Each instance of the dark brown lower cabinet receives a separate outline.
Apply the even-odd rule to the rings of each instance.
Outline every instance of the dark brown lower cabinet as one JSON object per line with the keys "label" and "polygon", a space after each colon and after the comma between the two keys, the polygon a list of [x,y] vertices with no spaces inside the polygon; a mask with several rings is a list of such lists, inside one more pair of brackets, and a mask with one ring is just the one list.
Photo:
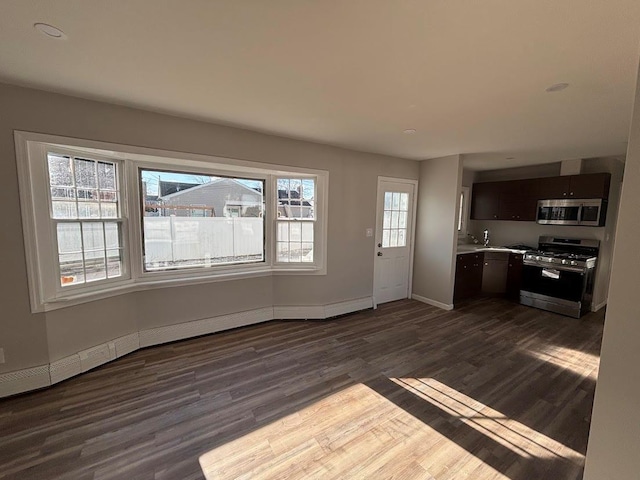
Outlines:
{"label": "dark brown lower cabinet", "polygon": [[523,263],[523,254],[511,253],[509,255],[507,275],[506,293],[506,297],[515,301],[519,301],[522,277]]}
{"label": "dark brown lower cabinet", "polygon": [[485,252],[483,265],[482,288],[482,293],[490,295],[502,295],[506,292],[508,263],[509,252]]}
{"label": "dark brown lower cabinet", "polygon": [[487,251],[462,254],[457,255],[454,295],[454,303],[481,294],[503,296],[515,301],[519,301],[522,274],[523,258],[522,254],[506,252],[491,252]]}
{"label": "dark brown lower cabinet", "polygon": [[481,252],[457,255],[456,271],[454,293],[454,303],[464,299],[472,297],[481,293],[482,288],[483,270],[483,264],[484,254]]}

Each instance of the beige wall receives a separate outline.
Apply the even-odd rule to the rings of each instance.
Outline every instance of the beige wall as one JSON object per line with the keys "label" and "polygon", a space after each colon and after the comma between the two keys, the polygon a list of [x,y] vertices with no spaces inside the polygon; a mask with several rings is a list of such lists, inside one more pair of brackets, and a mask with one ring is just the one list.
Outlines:
{"label": "beige wall", "polygon": [[[0,347],[5,348],[6,364],[0,364],[0,373],[44,364],[137,330],[273,305],[317,305],[370,296],[373,288],[373,238],[365,236],[366,227],[375,227],[375,201],[378,175],[418,179],[419,162],[358,152],[258,133],[93,101],[0,84],[0,177],[3,181],[0,197],[3,208],[3,225],[0,241],[2,272],[0,294]],[[329,170],[328,274],[324,276],[290,276],[264,277],[138,292],[36,315],[30,314],[19,203],[13,133],[14,129],[176,151],[220,156],[253,161]]]}
{"label": "beige wall", "polygon": [[634,111],[629,142],[613,260],[609,300],[606,316],[599,374],[596,391],[586,462],[584,480],[621,479],[637,479],[640,471],[640,411],[638,407],[640,396],[640,316],[639,312],[640,260],[637,241],[640,237],[640,75],[639,71]]}
{"label": "beige wall", "polygon": [[414,263],[413,294],[447,305],[452,305],[455,267],[455,253],[457,241],[457,230],[456,225],[462,177],[462,162],[460,154],[441,158],[422,161],[420,165],[420,172],[417,213],[415,259]]}
{"label": "beige wall", "polygon": [[[600,240],[600,249],[595,281],[593,302],[594,306],[602,306],[607,300],[612,255],[615,236],[615,230],[624,164],[618,158],[595,158],[582,161],[582,173],[589,173],[608,172],[612,174],[606,225],[602,227],[586,227],[547,225],[540,225],[534,222],[519,222],[488,220],[484,221],[474,220],[469,221],[469,232],[479,238],[485,228],[490,230],[491,245],[498,245],[526,244],[536,248],[539,236],[544,235],[591,239]],[[560,174],[554,172],[559,168],[559,164],[549,164],[552,166],[542,165],[529,167],[482,172],[476,173],[476,181],[499,181],[541,177]]]}

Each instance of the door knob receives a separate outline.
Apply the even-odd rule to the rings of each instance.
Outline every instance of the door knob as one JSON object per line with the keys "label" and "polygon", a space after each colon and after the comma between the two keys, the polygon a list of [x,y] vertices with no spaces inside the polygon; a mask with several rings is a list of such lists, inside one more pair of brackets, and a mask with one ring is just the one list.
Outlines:
{"label": "door knob", "polygon": [[377,244],[378,248],[381,248],[383,246],[381,245],[383,244],[379,243]]}
{"label": "door knob", "polygon": [[382,252],[377,252],[377,256],[383,256]]}

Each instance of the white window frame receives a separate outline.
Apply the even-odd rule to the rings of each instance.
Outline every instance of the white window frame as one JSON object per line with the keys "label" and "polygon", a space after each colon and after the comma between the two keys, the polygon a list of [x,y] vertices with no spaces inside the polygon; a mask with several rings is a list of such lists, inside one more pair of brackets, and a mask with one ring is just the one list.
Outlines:
{"label": "white window frame", "polygon": [[[273,165],[214,156],[182,153],[20,131],[14,131],[15,141],[31,306],[33,312],[49,311],[133,291],[229,280],[269,275],[326,275],[328,183],[329,175],[327,171],[281,165]],[[215,176],[254,178],[265,182],[264,242],[265,262],[212,266],[148,272],[144,270],[143,257],[142,212],[144,204],[141,200],[142,190],[139,174],[139,169],[160,169]],[[48,151],[117,163],[120,186],[120,201],[122,228],[122,276],[81,285],[60,287],[57,256],[57,240],[49,210],[49,194],[47,156]],[[314,178],[316,182],[314,244],[314,262],[280,263],[276,261],[275,225],[277,218],[277,177]]]}
{"label": "white window frame", "polygon": [[[303,269],[305,265],[310,265],[317,263],[315,245],[316,234],[321,233],[317,231],[318,215],[317,217],[315,206],[319,188],[316,176],[304,175],[293,176],[289,174],[285,175],[274,176],[273,183],[275,195],[273,197],[273,207],[276,213],[273,217],[274,239],[272,256],[273,255],[275,266],[284,269],[291,268],[296,269],[300,268]],[[279,262],[277,256],[277,228],[279,222],[287,222],[291,223],[300,222],[307,222],[312,223],[313,227],[314,243],[314,262]],[[314,217],[311,219],[286,218],[278,217],[277,213],[279,205],[278,188],[277,181],[281,179],[295,180],[300,179],[312,179],[316,180],[314,187]]]}
{"label": "white window frame", "polygon": [[461,203],[458,207],[457,212],[457,220],[456,225],[462,225],[458,230],[459,237],[465,237],[468,232],[469,211],[470,201],[470,187],[462,186],[461,188],[460,195],[462,196]]}

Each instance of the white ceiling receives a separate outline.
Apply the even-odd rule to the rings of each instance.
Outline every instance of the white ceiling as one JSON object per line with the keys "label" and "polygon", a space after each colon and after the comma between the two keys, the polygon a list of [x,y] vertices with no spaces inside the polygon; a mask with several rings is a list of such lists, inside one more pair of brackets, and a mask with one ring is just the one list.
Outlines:
{"label": "white ceiling", "polygon": [[[0,81],[17,84],[361,150],[420,160],[464,152],[469,168],[483,169],[625,153],[640,46],[640,0],[225,0],[0,0]],[[32,28],[35,22],[50,23],[64,31],[68,39],[52,40]],[[545,88],[560,81],[571,84],[564,92],[546,93]],[[408,127],[418,130],[413,136],[401,133]]]}

